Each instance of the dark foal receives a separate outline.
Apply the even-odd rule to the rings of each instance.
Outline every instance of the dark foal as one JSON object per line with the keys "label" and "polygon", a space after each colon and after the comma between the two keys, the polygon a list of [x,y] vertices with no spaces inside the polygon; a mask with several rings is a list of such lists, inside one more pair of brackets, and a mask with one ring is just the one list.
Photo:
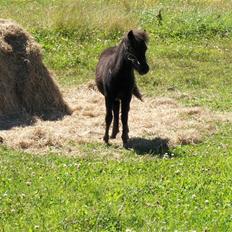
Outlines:
{"label": "dark foal", "polygon": [[136,85],[134,73],[134,68],[141,75],[145,74],[149,71],[149,67],[147,63],[145,54],[147,49],[146,43],[148,42],[148,36],[146,32],[141,30],[131,30],[123,39],[119,45],[104,50],[100,57],[96,70],[96,83],[99,90],[105,97],[106,115],[105,119],[106,125],[104,140],[107,144],[109,140],[109,129],[114,115],[113,128],[111,138],[116,138],[116,136],[119,131],[119,119],[120,103],[121,105],[121,118],[123,130],[122,131],[122,136],[123,144],[125,147],[129,139],[128,135],[129,131],[128,124],[128,113],[130,109],[130,102],[133,94],[134,95],[141,100],[141,95]]}

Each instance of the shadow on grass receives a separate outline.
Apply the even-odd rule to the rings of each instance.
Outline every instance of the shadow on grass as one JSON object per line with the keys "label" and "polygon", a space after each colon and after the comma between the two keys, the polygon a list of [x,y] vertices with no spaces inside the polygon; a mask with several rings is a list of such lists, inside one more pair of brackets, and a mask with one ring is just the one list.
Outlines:
{"label": "shadow on grass", "polygon": [[31,115],[27,113],[23,112],[20,116],[20,114],[15,114],[7,116],[0,116],[0,130],[9,130],[13,128],[14,127],[22,127],[31,126],[36,123],[37,119],[39,118],[45,121],[54,121],[62,119],[65,115],[68,115],[66,113],[60,112],[59,111],[54,113],[44,112],[44,114]]}
{"label": "shadow on grass", "polygon": [[169,140],[158,137],[153,139],[149,139],[137,137],[133,137],[135,138],[131,138],[128,143],[128,149],[132,149],[139,155],[156,155],[161,157],[165,155],[171,156],[172,155],[177,156],[171,152],[168,144]]}

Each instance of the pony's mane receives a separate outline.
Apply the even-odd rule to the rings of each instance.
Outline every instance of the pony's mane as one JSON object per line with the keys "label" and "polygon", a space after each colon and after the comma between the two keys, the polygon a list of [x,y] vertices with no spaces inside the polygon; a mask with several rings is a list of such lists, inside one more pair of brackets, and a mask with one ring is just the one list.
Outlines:
{"label": "pony's mane", "polygon": [[[135,29],[133,31],[132,29],[135,39],[138,41],[145,41],[143,42],[148,43],[149,39],[149,37],[147,33],[145,32],[147,31]],[[124,37],[124,38],[128,39],[127,38],[128,33],[126,33]]]}

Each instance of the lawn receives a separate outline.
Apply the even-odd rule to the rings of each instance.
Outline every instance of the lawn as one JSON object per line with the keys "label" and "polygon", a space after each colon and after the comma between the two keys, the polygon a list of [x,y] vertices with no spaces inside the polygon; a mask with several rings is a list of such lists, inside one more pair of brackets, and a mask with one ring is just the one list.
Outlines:
{"label": "lawn", "polygon": [[[232,231],[232,181],[231,176],[232,154],[232,124],[224,122],[215,124],[217,131],[212,135],[206,136],[199,144],[171,146],[166,154],[158,154],[147,151],[127,150],[118,145],[106,146],[102,143],[85,143],[77,144],[81,155],[71,157],[57,154],[36,155],[13,150],[4,146],[0,146],[0,231],[179,231]],[[95,68],[99,54],[104,48],[117,44],[125,32],[132,28],[144,27],[150,36],[148,58],[151,70],[147,76],[137,78],[138,84],[145,95],[150,97],[167,96],[175,99],[183,105],[208,107],[211,111],[232,112],[231,88],[232,84],[232,12],[231,1],[204,0],[194,1],[177,0],[173,1],[150,0],[140,1],[117,1],[105,0],[99,1],[49,0],[26,1],[0,0],[1,17],[14,19],[30,32],[42,46],[45,64],[56,74],[57,80],[63,89],[88,83],[94,79]],[[156,16],[161,8],[162,19],[159,23]]]}

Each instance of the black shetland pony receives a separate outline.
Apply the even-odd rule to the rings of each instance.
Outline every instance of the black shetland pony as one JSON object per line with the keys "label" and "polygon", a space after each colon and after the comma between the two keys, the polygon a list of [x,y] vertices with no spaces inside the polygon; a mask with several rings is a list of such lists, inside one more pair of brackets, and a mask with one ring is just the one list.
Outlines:
{"label": "black shetland pony", "polygon": [[113,128],[111,138],[116,138],[116,136],[119,131],[119,119],[120,103],[121,105],[121,118],[123,130],[122,131],[122,138],[124,147],[127,147],[129,129],[128,126],[128,114],[130,107],[130,102],[133,94],[142,101],[142,97],[136,84],[134,73],[134,68],[141,75],[148,73],[149,67],[147,63],[145,54],[147,49],[146,43],[148,42],[148,36],[146,32],[142,30],[131,30],[126,35],[118,46],[112,47],[105,50],[101,55],[96,70],[96,82],[98,89],[105,97],[106,114],[105,119],[106,126],[105,131],[104,140],[107,144],[109,140],[109,129],[114,115]]}

